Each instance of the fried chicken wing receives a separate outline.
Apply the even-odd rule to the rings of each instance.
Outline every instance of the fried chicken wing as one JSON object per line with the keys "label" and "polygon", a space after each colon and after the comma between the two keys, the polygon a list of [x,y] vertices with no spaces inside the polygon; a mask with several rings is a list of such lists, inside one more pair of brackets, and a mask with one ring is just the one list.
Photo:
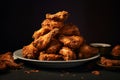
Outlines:
{"label": "fried chicken wing", "polygon": [[70,23],[71,24],[65,24],[60,30],[60,35],[73,36],[73,35],[80,36],[80,31],[78,27],[77,26]]}
{"label": "fried chicken wing", "polygon": [[120,57],[120,45],[116,45],[112,50],[112,53],[111,54],[115,57]]}
{"label": "fried chicken wing", "polygon": [[63,58],[65,61],[70,60],[75,60],[76,59],[76,55],[70,48],[66,47],[62,47],[62,48],[59,52],[59,54],[63,55]]}
{"label": "fried chicken wing", "polygon": [[79,56],[77,56],[81,59],[82,58],[89,58],[97,54],[98,53],[98,49],[90,46],[86,44],[80,47],[80,49]]}
{"label": "fried chicken wing", "polygon": [[21,66],[21,64],[19,64],[15,63],[13,56],[12,57],[12,52],[6,52],[6,53],[1,55],[0,58],[0,70],[3,70],[9,67],[10,68],[14,69],[22,67]]}
{"label": "fried chicken wing", "polygon": [[43,50],[42,53],[41,51],[38,59],[41,60],[45,60],[49,61],[60,60],[62,59],[62,56],[57,54],[54,54],[50,53],[52,54],[45,53]]}
{"label": "fried chicken wing", "polygon": [[61,45],[61,43],[57,40],[54,38],[53,38],[48,46],[48,48],[46,50],[47,53],[56,53],[59,49],[60,51]]}
{"label": "fried chicken wing", "polygon": [[75,49],[80,47],[84,42],[84,41],[83,37],[79,36],[60,36],[59,38],[60,39],[58,40],[64,44],[64,46],[68,46],[70,48]]}
{"label": "fried chicken wing", "polygon": [[5,70],[7,67],[6,63],[4,62],[6,61],[1,61],[0,59],[0,70]]}
{"label": "fried chicken wing", "polygon": [[64,23],[63,25],[63,22],[60,22],[48,19],[46,19],[42,22],[41,26],[42,24],[42,27],[46,27],[47,29],[51,30],[55,28],[59,28],[59,29],[63,27]]}
{"label": "fried chicken wing", "polygon": [[50,31],[49,28],[45,27],[40,28],[39,30],[35,31],[32,37],[33,38],[36,40],[37,39],[41,36],[49,32]]}
{"label": "fried chicken wing", "polygon": [[120,66],[120,60],[116,60],[108,59],[104,57],[101,57],[100,62],[101,64],[106,66],[106,67],[119,66]]}
{"label": "fried chicken wing", "polygon": [[23,47],[22,49],[22,53],[23,57],[31,59],[33,59],[37,57],[39,55],[38,50],[37,48],[33,46],[33,42],[28,45]]}
{"label": "fried chicken wing", "polygon": [[46,18],[49,19],[55,20],[58,21],[65,21],[68,17],[69,15],[67,11],[62,11],[58,12],[54,14],[48,14],[50,13],[46,14]]}
{"label": "fried chicken wing", "polygon": [[41,36],[37,39],[33,41],[33,44],[37,49],[42,50],[46,48],[46,47],[54,36],[60,31],[58,30],[60,29],[56,28],[52,30],[48,33],[42,36]]}

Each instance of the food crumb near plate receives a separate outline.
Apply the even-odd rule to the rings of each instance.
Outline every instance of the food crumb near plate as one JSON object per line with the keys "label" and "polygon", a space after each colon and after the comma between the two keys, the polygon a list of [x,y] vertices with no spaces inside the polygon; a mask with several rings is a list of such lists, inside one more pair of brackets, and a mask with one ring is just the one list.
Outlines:
{"label": "food crumb near plate", "polygon": [[73,77],[77,76],[75,75],[77,74],[72,74]]}
{"label": "food crumb near plate", "polygon": [[92,71],[91,73],[98,76],[99,74],[100,76],[100,71],[96,70]]}
{"label": "food crumb near plate", "polygon": [[63,75],[65,74],[60,74],[61,77],[65,76]]}
{"label": "food crumb near plate", "polygon": [[81,78],[83,80],[84,78],[82,75]]}
{"label": "food crumb near plate", "polygon": [[69,72],[64,73],[67,75],[68,75],[71,73]]}
{"label": "food crumb near plate", "polygon": [[62,77],[70,75],[69,76],[71,75],[72,77],[76,77],[76,74],[68,71],[61,71],[63,72],[59,75]]}
{"label": "food crumb near plate", "polygon": [[25,70],[27,71],[23,71],[28,74],[35,72],[40,72],[40,70]]}

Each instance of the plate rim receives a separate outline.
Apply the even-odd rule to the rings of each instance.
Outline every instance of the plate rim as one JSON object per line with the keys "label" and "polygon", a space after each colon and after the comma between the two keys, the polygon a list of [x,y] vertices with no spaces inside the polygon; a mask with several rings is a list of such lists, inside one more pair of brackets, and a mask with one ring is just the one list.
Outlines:
{"label": "plate rim", "polygon": [[[100,57],[100,54],[98,54],[92,57],[83,59],[72,60],[64,61],[65,60],[61,61],[45,61],[44,59],[44,61],[33,59],[29,59],[16,55],[16,54],[20,54],[20,50],[21,52],[22,50],[23,49],[19,49],[13,52],[13,57],[15,57],[17,59],[21,59],[27,61],[38,62],[51,63],[67,63],[71,62],[69,63],[74,62],[74,63],[77,62],[84,62],[92,60],[97,58]],[[19,53],[18,53],[18,52],[19,52]]]}

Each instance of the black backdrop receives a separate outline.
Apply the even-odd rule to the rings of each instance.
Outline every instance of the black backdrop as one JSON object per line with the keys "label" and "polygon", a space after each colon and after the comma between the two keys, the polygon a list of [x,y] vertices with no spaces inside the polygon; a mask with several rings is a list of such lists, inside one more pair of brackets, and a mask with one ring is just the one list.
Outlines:
{"label": "black backdrop", "polygon": [[79,27],[81,32],[81,35],[86,39],[87,43],[97,42],[108,43],[115,45],[120,44],[120,40],[119,33],[120,35],[119,26],[120,26],[119,21],[120,16],[119,9],[119,1],[117,0],[11,0],[7,1],[5,0],[1,2],[0,3],[0,12],[1,16],[0,35],[0,52],[13,51],[14,51],[21,48],[25,45],[29,44],[33,39],[32,40],[32,35],[34,31],[40,28],[41,23],[45,18],[45,14],[48,13],[55,13],[59,11],[64,10],[68,11],[70,13],[70,17],[68,18],[68,22],[72,22],[73,23]]}

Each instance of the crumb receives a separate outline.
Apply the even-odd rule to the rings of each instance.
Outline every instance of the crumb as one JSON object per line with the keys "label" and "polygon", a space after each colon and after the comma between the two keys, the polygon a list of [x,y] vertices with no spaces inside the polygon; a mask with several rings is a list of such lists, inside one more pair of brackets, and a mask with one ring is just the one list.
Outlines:
{"label": "crumb", "polygon": [[65,76],[63,75],[65,74],[60,74],[61,77]]}
{"label": "crumb", "polygon": [[81,79],[83,80],[84,78],[82,75]]}
{"label": "crumb", "polygon": [[39,72],[39,70],[26,70],[28,71],[23,71],[28,74],[29,74],[33,72]]}
{"label": "crumb", "polygon": [[70,73],[71,72],[66,72],[66,75],[69,75]]}
{"label": "crumb", "polygon": [[100,71],[94,70],[96,71],[92,71],[92,74],[96,75],[100,75]]}
{"label": "crumb", "polygon": [[77,76],[75,75],[77,74],[72,74],[73,77]]}
{"label": "crumb", "polygon": [[30,74],[30,71],[24,71],[25,73]]}
{"label": "crumb", "polygon": [[39,72],[39,70],[30,70],[30,72]]}

